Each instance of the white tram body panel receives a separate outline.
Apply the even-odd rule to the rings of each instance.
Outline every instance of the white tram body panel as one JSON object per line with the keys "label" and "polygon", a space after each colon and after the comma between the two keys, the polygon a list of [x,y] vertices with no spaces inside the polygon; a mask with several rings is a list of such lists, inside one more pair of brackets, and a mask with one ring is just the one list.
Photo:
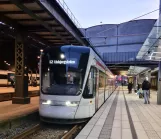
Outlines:
{"label": "white tram body panel", "polygon": [[[81,122],[81,119],[84,119],[92,117],[114,90],[115,87],[113,87],[114,83],[114,77],[112,73],[108,69],[99,57],[94,51],[94,50],[88,47],[82,46],[62,46],[56,49],[60,51],[53,49],[44,50],[44,54],[41,56],[40,73],[41,87],[39,111],[41,120],[48,122],[59,123],[62,120],[70,120],[74,122]],[[79,52],[85,54],[84,51],[88,52],[88,59],[84,60],[82,54],[79,58],[79,61],[73,63],[68,65],[66,63],[72,59],[76,59],[75,58]],[[77,94],[73,95],[66,93],[73,89],[73,92],[78,92]],[[65,59],[66,56],[66,62],[59,60],[59,55]],[[52,55],[52,52],[58,52],[58,56],[56,58],[57,53]],[[74,79],[73,81],[71,78],[72,83],[70,83],[70,77]],[[81,69],[75,71],[76,67]],[[55,121],[55,119],[60,120],[60,121]],[[61,50],[64,52],[63,56]],[[63,79],[66,81],[62,83]],[[79,90],[78,88],[74,86],[79,86]],[[60,93],[63,91],[64,95]],[[71,57],[70,54],[74,54]],[[83,63],[80,62],[82,59]],[[61,64],[64,62],[66,64]],[[69,82],[67,85],[66,82]],[[86,65],[82,64],[86,63]],[[87,54],[86,57],[87,59]],[[78,65],[73,65],[76,64]]]}

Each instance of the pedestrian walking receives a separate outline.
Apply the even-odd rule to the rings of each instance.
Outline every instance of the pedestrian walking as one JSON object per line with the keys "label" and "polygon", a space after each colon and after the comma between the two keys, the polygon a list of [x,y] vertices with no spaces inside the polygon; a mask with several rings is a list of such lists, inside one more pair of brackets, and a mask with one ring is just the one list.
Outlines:
{"label": "pedestrian walking", "polygon": [[129,93],[132,93],[132,86],[133,86],[132,82],[129,82],[128,85],[128,89]]}
{"label": "pedestrian walking", "polygon": [[148,77],[146,77],[142,84],[142,88],[144,96],[144,104],[150,104],[149,97],[150,90],[151,86],[150,82],[148,81]]}

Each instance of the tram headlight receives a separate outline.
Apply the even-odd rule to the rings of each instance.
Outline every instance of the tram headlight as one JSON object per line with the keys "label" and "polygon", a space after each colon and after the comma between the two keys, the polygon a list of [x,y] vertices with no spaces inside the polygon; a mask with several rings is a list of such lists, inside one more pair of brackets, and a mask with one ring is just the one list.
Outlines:
{"label": "tram headlight", "polygon": [[44,105],[58,106],[70,106],[68,107],[72,106],[76,106],[80,103],[77,101],[60,101],[46,100],[42,99],[41,98],[40,103]]}
{"label": "tram headlight", "polygon": [[80,103],[77,101],[67,101],[65,102],[66,106],[76,106]]}
{"label": "tram headlight", "polygon": [[41,98],[41,104],[48,105],[52,104],[52,101],[50,100],[42,100]]}

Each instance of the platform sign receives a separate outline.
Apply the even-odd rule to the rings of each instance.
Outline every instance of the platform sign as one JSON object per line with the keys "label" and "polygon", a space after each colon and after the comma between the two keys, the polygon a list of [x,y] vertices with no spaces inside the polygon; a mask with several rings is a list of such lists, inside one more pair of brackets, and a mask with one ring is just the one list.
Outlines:
{"label": "platform sign", "polygon": [[13,73],[8,73],[8,82],[15,81],[15,74]]}

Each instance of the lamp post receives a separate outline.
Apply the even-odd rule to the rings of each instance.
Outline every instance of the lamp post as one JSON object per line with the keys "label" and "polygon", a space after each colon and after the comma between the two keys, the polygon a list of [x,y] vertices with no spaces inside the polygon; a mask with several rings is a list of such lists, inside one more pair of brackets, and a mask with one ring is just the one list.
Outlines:
{"label": "lamp post", "polygon": [[4,61],[5,65],[7,66],[7,70],[9,70],[9,67],[12,65],[10,64],[6,61]]}

